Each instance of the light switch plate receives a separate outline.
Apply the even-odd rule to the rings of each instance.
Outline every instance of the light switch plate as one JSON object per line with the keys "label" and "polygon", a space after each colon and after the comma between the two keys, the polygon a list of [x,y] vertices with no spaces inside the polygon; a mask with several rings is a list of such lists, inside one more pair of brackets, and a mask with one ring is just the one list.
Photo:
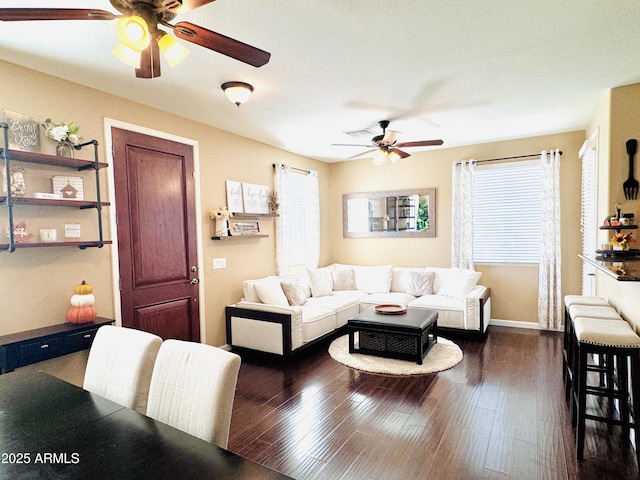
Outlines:
{"label": "light switch plate", "polygon": [[219,269],[226,268],[226,258],[222,257],[224,258],[214,258],[213,261],[213,269]]}

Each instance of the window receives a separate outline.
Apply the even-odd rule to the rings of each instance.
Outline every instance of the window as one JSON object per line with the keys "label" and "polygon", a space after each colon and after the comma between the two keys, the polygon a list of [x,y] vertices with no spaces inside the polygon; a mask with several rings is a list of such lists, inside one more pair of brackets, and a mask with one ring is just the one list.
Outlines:
{"label": "window", "polygon": [[288,275],[304,267],[311,268],[317,268],[319,258],[320,242],[319,197],[318,172],[314,171],[301,170],[282,164],[277,164],[275,175],[275,184],[280,203],[279,216],[276,220],[276,270],[279,275]]}
{"label": "window", "polygon": [[[502,163],[479,164],[475,171],[473,199],[473,262],[478,263],[538,263],[540,259],[541,229],[541,197],[542,171],[539,160]],[[545,221],[554,221],[554,219],[545,219]]]}

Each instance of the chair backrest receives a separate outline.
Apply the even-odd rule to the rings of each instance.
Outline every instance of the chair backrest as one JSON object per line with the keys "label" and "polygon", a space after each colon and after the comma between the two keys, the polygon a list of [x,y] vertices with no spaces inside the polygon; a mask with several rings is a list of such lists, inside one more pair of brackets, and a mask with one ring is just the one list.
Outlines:
{"label": "chair backrest", "polygon": [[162,345],[155,364],[150,387],[147,415],[157,420],[224,448],[227,448],[233,403],[241,360],[238,355],[209,345],[179,340],[165,340]]}
{"label": "chair backrest", "polygon": [[159,336],[146,332],[133,329],[107,325],[98,329],[90,350],[84,380],[83,388],[127,407],[135,409],[145,414],[150,382],[156,357],[163,340]]}

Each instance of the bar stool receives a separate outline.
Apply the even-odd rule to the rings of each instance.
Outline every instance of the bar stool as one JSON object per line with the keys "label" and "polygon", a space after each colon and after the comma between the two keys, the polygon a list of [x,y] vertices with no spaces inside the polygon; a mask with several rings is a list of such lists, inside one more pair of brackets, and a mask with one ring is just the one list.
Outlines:
{"label": "bar stool", "polygon": [[570,307],[574,305],[608,306],[610,305],[604,298],[597,296],[571,295],[566,295],[564,298],[565,309],[564,320],[563,356],[563,379],[567,382],[567,377],[568,349],[572,335],[571,328],[571,317],[569,311]]}
{"label": "bar stool", "polygon": [[[569,313],[565,317],[566,345],[563,360],[563,377],[565,384],[565,400],[569,402],[574,376],[573,374],[576,361],[574,357],[573,326],[572,320],[578,317],[595,318],[602,320],[613,320],[622,321],[623,319],[615,309],[608,304],[602,305],[585,305],[571,304],[566,309]],[[587,367],[591,370],[596,370],[600,372],[600,378],[601,386],[605,381],[607,376],[610,378],[613,374],[612,360],[607,361],[606,357],[598,356],[598,365],[591,364]]]}
{"label": "bar stool", "polygon": [[[584,457],[585,421],[588,419],[622,427],[623,434],[628,437],[630,428],[634,429],[636,446],[640,446],[640,436],[636,423],[640,418],[640,338],[625,320],[605,320],[597,318],[575,317],[572,322],[573,326],[574,369],[575,379],[572,397],[572,423],[576,425],[576,451],[578,460]],[[606,386],[596,386],[588,384],[588,356],[594,354],[609,356],[615,360],[616,373],[614,381],[607,382]],[[587,414],[586,407],[587,395],[606,397],[610,399],[607,415]],[[617,399],[619,403],[620,417],[615,418],[612,399]],[[630,359],[631,365],[631,385],[628,381],[628,363]],[[636,454],[640,464],[640,448],[636,448]]]}

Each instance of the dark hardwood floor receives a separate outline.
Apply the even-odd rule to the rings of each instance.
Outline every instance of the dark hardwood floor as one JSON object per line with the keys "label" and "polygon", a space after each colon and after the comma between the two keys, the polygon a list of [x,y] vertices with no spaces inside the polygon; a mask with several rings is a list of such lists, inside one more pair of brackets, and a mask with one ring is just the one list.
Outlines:
{"label": "dark hardwood floor", "polygon": [[575,438],[564,397],[562,374],[562,334],[491,326],[485,341],[451,337],[464,351],[464,360],[451,370],[427,376],[397,377],[362,373],[337,363],[327,353],[327,343],[286,362],[243,356],[234,406],[229,443],[230,450],[298,479],[550,479],[638,479],[638,469],[633,448],[616,427],[610,434],[602,424],[588,421],[584,461],[575,459]]}

